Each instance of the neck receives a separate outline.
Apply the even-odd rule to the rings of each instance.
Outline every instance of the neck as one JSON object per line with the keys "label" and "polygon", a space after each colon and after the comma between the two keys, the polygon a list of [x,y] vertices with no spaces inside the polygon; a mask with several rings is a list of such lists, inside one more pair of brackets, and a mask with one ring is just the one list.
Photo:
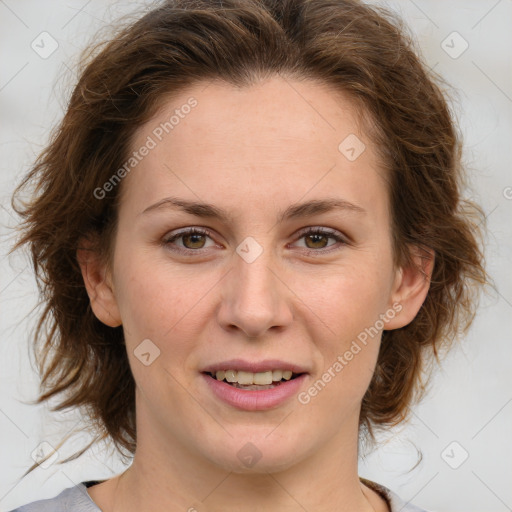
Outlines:
{"label": "neck", "polygon": [[[349,470],[346,464],[339,464],[333,469],[309,459],[285,471],[248,474],[238,474],[203,464],[181,464],[165,463],[166,471],[160,470],[163,452],[151,460],[135,457],[132,466],[119,477],[114,512],[122,510],[143,512],[157,510],[200,512],[241,512],[259,510],[276,510],[287,512],[302,510],[314,510],[318,512],[369,512],[374,510],[364,492],[356,470]],[[343,455],[339,456],[336,461],[343,461]],[[174,461],[183,459],[173,456]]]}
{"label": "neck", "polygon": [[158,510],[197,512],[241,512],[259,510],[277,510],[284,512],[311,510],[318,512],[371,512],[377,510],[385,510],[380,499],[360,483],[357,470],[357,421],[349,422],[318,450],[286,468],[278,469],[258,464],[244,473],[231,471],[229,467],[223,468],[206,457],[165,434],[165,428],[158,428],[158,422],[139,420],[147,415],[137,414],[137,450],[131,466],[121,475],[110,481],[109,492],[105,492],[100,504],[101,493],[89,492],[104,512],[142,512]]}

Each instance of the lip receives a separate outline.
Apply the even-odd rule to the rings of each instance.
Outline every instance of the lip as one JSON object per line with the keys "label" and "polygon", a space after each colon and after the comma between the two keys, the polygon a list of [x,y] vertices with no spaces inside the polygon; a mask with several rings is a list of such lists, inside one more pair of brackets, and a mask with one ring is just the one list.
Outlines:
{"label": "lip", "polygon": [[[307,377],[307,373],[304,373],[291,380],[282,382],[272,389],[256,390],[246,390],[234,387],[222,381],[219,381],[207,373],[201,373],[202,377],[214,395],[219,399],[235,408],[247,411],[261,411],[275,408],[281,405],[292,397],[296,395]],[[227,369],[232,368],[243,369],[235,366]],[[275,369],[281,368],[274,366]]]}
{"label": "lip", "polygon": [[256,362],[252,362],[241,359],[233,359],[209,365],[200,370],[202,372],[215,372],[219,370],[238,370],[255,373],[268,371],[271,370],[290,370],[294,373],[309,373],[308,369],[299,365],[275,359],[269,359]]}

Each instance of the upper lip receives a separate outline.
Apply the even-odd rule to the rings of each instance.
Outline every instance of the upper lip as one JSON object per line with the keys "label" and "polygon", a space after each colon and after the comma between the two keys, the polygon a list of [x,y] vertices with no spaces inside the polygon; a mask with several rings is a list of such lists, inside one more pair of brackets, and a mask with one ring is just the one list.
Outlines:
{"label": "upper lip", "polygon": [[233,359],[211,364],[203,368],[200,372],[212,373],[221,370],[239,370],[249,372],[256,373],[274,370],[290,370],[294,373],[308,373],[308,370],[304,367],[296,364],[275,359],[270,359],[252,362],[241,359]]}

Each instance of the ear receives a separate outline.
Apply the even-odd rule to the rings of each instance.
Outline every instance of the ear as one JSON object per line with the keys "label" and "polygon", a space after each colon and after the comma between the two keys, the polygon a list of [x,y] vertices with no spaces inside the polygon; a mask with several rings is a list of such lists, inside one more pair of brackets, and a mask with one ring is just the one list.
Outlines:
{"label": "ear", "polygon": [[430,282],[434,266],[435,254],[432,249],[420,248],[416,246],[409,247],[412,261],[409,265],[397,269],[391,296],[391,304],[398,304],[401,306],[400,313],[386,323],[386,330],[397,329],[403,327],[413,321],[419,311],[427,296],[430,286]]}
{"label": "ear", "polygon": [[80,238],[76,254],[84,282],[90,301],[92,310],[97,318],[103,323],[111,327],[117,327],[122,325],[121,317],[118,308],[111,276],[106,264],[102,262],[97,250],[94,249],[91,241],[85,238]]}

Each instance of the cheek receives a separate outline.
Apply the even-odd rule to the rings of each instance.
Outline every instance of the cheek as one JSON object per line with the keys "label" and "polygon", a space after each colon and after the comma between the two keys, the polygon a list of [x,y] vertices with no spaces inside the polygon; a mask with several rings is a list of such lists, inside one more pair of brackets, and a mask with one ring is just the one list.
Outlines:
{"label": "cheek", "polygon": [[319,280],[320,286],[314,288],[304,287],[296,294],[305,298],[304,302],[310,310],[309,334],[315,344],[319,363],[319,381],[312,393],[321,392],[323,398],[317,403],[325,402],[357,406],[370,383],[378,356],[383,325],[382,317],[392,318],[395,312],[387,317],[391,277],[390,268],[391,260],[384,262],[376,258],[365,258],[361,255],[353,263],[335,272],[331,272]]}
{"label": "cheek", "polygon": [[371,381],[377,360],[381,341],[381,331],[376,323],[384,311],[382,307],[383,302],[372,286],[362,286],[361,281],[340,280],[337,286],[333,285],[329,290],[332,294],[331,300],[322,299],[317,305],[323,322],[317,322],[318,327],[310,331],[310,337],[314,340],[318,363],[316,372],[310,384],[298,398],[300,403],[311,407],[310,414],[325,426],[325,421],[332,426],[333,434],[347,418],[356,417],[360,408],[362,399]]}
{"label": "cheek", "polygon": [[142,251],[140,255],[132,254],[130,258],[119,258],[117,269],[119,278],[116,284],[116,295],[123,323],[127,345],[133,349],[143,340],[148,338],[156,344],[163,354],[172,349],[173,361],[179,360],[185,348],[189,351],[193,348],[197,334],[201,327],[201,319],[205,317],[199,313],[204,296],[213,283],[209,284],[208,276],[198,279],[185,270],[178,272],[169,265],[148,261]]}
{"label": "cheek", "polygon": [[327,269],[320,275],[303,276],[296,283],[297,294],[318,318],[319,324],[324,326],[325,339],[328,333],[340,341],[353,337],[366,328],[375,324],[381,314],[385,313],[389,300],[392,278],[388,265],[382,265],[374,258],[367,258],[355,256],[354,262],[341,266],[335,270]]}

